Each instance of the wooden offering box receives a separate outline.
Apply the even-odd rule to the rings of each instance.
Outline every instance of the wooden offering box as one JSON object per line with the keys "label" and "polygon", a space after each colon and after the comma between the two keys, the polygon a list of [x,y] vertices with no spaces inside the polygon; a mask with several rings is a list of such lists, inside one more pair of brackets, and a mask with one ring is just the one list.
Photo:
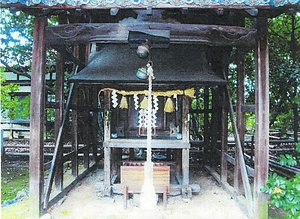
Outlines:
{"label": "wooden offering box", "polygon": [[[124,205],[125,209],[127,207],[128,193],[141,193],[142,187],[144,183],[144,166],[121,166],[121,184],[123,187],[123,193],[125,197],[124,201]],[[169,190],[170,184],[170,166],[154,166],[153,169],[153,183],[155,188],[155,192],[158,193],[162,193],[163,195],[163,199],[164,205],[166,208],[167,202],[167,194]]]}

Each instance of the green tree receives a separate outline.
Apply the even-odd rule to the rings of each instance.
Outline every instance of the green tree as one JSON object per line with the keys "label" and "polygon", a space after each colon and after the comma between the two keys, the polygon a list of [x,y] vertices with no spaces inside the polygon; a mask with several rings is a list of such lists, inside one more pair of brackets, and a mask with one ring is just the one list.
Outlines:
{"label": "green tree", "polygon": [[0,79],[1,87],[0,85],[1,111],[1,117],[3,118],[7,118],[11,120],[18,119],[27,119],[29,118],[30,106],[30,99],[28,95],[27,97],[20,99],[19,97],[12,95],[19,90],[19,85],[13,84],[3,85],[3,84],[6,80],[3,73],[4,68],[0,68]]}
{"label": "green tree", "polygon": [[270,120],[270,125],[275,129],[281,129],[282,132],[293,130],[297,132],[299,128],[299,99],[298,97],[300,89],[300,14],[295,14],[289,15],[283,14],[273,19],[270,19],[269,23],[269,27],[270,75],[270,107],[271,111]]}
{"label": "green tree", "polygon": [[[1,20],[0,27],[1,31],[0,36],[1,41],[0,46],[1,57],[0,64],[2,71],[9,72],[31,79],[32,52],[33,35],[33,23],[34,17],[23,12],[19,11],[12,11],[8,9],[2,8],[0,10],[0,16]],[[25,98],[12,95],[19,89],[19,86],[15,84],[9,84],[4,86],[6,80],[1,73],[1,112],[2,118],[17,119],[29,119],[29,114],[30,96],[25,97]],[[47,48],[46,70],[46,74],[55,71],[56,52],[51,48]],[[51,16],[48,20],[49,26],[57,23],[57,16]],[[47,89],[47,94],[53,95],[53,84],[49,83],[46,85]]]}
{"label": "green tree", "polygon": [[[33,27],[33,23],[34,17],[25,13],[21,11],[12,12],[8,9],[2,8],[0,10],[0,19],[1,17],[0,27],[1,31],[0,36],[1,41],[0,46],[1,57],[0,61],[0,65],[4,66],[6,70],[14,73],[20,75],[31,78],[30,72],[31,72],[32,59]],[[51,48],[47,48],[46,72],[53,72],[54,70],[53,66],[55,66],[56,52]],[[52,25],[57,23],[57,16],[52,16],[48,18],[48,25]]]}
{"label": "green tree", "polygon": [[31,65],[32,49],[32,43],[33,17],[21,12],[10,13],[9,9],[1,9],[0,17],[1,15],[1,21],[0,25],[1,31],[1,64],[5,67],[7,71],[30,78],[31,77],[29,73]]}

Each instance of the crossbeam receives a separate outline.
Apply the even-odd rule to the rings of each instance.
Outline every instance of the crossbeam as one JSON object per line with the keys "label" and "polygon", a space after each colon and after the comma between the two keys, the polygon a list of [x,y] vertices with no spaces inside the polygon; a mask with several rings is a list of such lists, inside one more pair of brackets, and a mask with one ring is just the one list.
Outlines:
{"label": "crossbeam", "polygon": [[192,24],[183,24],[161,23],[127,23],[129,24],[121,23],[77,23],[75,24],[69,24],[53,26],[49,26],[45,28],[45,41],[47,45],[71,44],[69,45],[85,44],[93,42],[104,43],[128,43],[128,37],[129,31],[166,30],[170,30],[170,43],[181,44],[202,44],[214,46],[235,46],[239,45],[250,46],[255,46],[256,29],[251,29],[235,26],[212,25]]}

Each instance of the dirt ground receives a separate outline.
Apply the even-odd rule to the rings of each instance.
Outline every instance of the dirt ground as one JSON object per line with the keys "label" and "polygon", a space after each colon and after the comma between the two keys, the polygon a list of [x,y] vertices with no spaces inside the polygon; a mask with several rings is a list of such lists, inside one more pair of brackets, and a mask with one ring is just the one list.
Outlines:
{"label": "dirt ground", "polygon": [[104,174],[102,169],[98,169],[85,178],[82,182],[69,192],[67,196],[49,210],[47,216],[56,219],[62,218],[79,219],[92,219],[96,218],[107,219],[137,219],[141,218],[158,219],[225,219],[246,219],[248,218],[233,199],[221,188],[213,178],[204,171],[191,172],[190,183],[200,185],[201,190],[199,195],[194,195],[190,201],[183,201],[181,196],[168,197],[167,209],[164,209],[163,204],[160,198],[156,209],[150,211],[140,209],[139,195],[135,195],[129,202],[127,210],[123,208],[123,195],[115,195],[111,197],[104,197],[98,189],[104,181]]}

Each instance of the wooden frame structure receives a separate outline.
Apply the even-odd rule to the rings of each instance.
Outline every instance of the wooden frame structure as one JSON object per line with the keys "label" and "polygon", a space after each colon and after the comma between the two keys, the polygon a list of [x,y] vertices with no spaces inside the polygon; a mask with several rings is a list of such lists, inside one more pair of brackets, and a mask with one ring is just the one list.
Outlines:
{"label": "wooden frame structure", "polygon": [[[91,59],[87,66],[76,75],[70,78],[70,81],[82,86],[89,86],[91,83],[99,86],[99,94],[103,93],[104,111],[104,137],[103,141],[104,153],[104,165],[106,194],[119,193],[120,189],[116,179],[122,178],[120,174],[122,155],[127,156],[123,152],[124,148],[130,151],[129,162],[138,159],[133,155],[135,149],[145,149],[147,140],[143,134],[143,126],[141,126],[143,113],[142,105],[143,99],[147,96],[147,92],[143,90],[147,84],[136,77],[134,73],[145,61],[139,60],[136,54],[136,50],[131,48],[128,44],[108,44],[104,46],[101,46],[99,51],[91,54]],[[155,121],[154,132],[152,142],[152,148],[158,150],[166,150],[169,156],[168,161],[172,161],[176,169],[176,178],[180,186],[175,186],[175,190],[183,194],[188,194],[187,190],[190,190],[189,183],[189,151],[190,147],[189,138],[189,116],[190,100],[193,96],[194,90],[191,86],[218,86],[227,82],[214,74],[209,68],[206,59],[203,46],[174,45],[170,45],[169,48],[162,48],[152,52],[152,61],[156,67],[154,87],[155,88],[153,102],[156,102],[155,113]],[[168,102],[173,104],[172,99],[176,102],[176,107],[172,113],[165,110],[164,107]],[[188,71],[190,75],[190,78],[182,79],[181,72]],[[121,105],[126,99],[126,109]],[[196,56],[197,64],[190,57]],[[176,62],[176,60],[181,60],[181,62]],[[169,63],[168,67],[164,63]],[[175,137],[178,133],[180,137]],[[113,60],[119,60],[117,63]],[[174,188],[171,186],[170,191]]]}
{"label": "wooden frame structure", "polygon": [[[254,185],[253,193],[247,189],[245,170],[243,162],[242,148],[236,147],[234,190],[226,182],[227,163],[226,154],[227,147],[224,133],[226,133],[227,110],[224,103],[220,109],[218,103],[226,101],[226,91],[224,87],[212,91],[213,107],[216,113],[212,116],[221,118],[222,124],[215,126],[217,132],[222,132],[221,145],[221,166],[220,183],[229,191],[236,193],[241,193],[241,188],[245,187],[245,194],[249,204],[253,205],[253,211],[249,208],[249,214],[255,218],[267,218],[267,196],[260,191],[261,186],[266,182],[268,175],[268,164],[269,100],[268,95],[269,83],[267,19],[286,12],[291,8],[299,10],[299,1],[295,3],[281,6],[279,2],[275,1],[274,5],[267,5],[263,2],[253,5],[233,3],[224,5],[220,3],[201,4],[188,1],[172,5],[164,0],[156,4],[145,1],[131,2],[128,6],[120,5],[116,2],[99,5],[92,3],[70,5],[66,4],[49,5],[45,3],[35,4],[30,1],[25,5],[5,0],[0,1],[2,7],[15,7],[28,13],[35,15],[34,24],[34,29],[31,103],[30,164],[30,195],[32,216],[40,216],[46,206],[47,209],[52,183],[44,186],[43,130],[45,103],[45,74],[46,46],[51,46],[57,49],[58,53],[57,71],[58,75],[56,99],[59,104],[56,111],[56,135],[59,140],[59,127],[62,127],[64,117],[63,112],[64,105],[62,99],[62,76],[64,60],[68,54],[81,70],[84,66],[91,50],[91,42],[105,43],[110,42],[123,42],[127,40],[123,35],[125,29],[131,27],[121,24],[105,23],[90,25],[76,24],[81,17],[76,15],[77,11],[85,10],[97,13],[101,10],[105,12],[99,20],[104,21],[118,19],[112,13],[115,8],[127,10],[132,14],[132,9],[146,10],[146,14],[152,14],[152,10],[156,8],[165,9],[174,9],[181,20],[181,24],[173,23],[154,24],[155,29],[166,28],[171,29],[170,42],[182,44],[202,44],[210,46],[213,54],[218,54],[218,56],[211,56],[212,70],[222,77],[227,68],[226,61],[228,54],[227,48],[234,46],[239,48],[252,46],[255,50],[256,58],[256,71],[255,75],[256,85],[255,112],[256,117]],[[78,175],[78,161],[79,141],[74,137],[73,144],[72,160],[74,168],[72,172],[76,179],[69,186],[62,188],[62,166],[63,162],[60,141],[56,142],[58,160],[52,162],[53,169],[50,181],[57,177],[56,186],[62,189],[70,189],[84,174]],[[237,146],[242,144],[244,126],[243,109],[243,92],[244,62],[241,54],[238,69],[238,91],[239,95],[237,101]],[[61,25],[51,27],[47,27],[46,16],[72,11],[72,17],[59,16]],[[256,30],[242,28],[240,23],[246,16],[256,18],[257,23]],[[73,137],[77,136],[78,122],[78,113],[75,109],[72,114],[73,122]],[[218,140],[213,138],[208,141],[209,136],[207,131],[205,135],[206,147],[214,143]],[[200,22],[204,14],[206,19],[204,24],[189,24],[190,18],[195,17],[194,23]],[[71,54],[60,45],[73,45],[73,54]],[[142,29],[146,26],[153,27],[146,21],[141,26],[135,25],[130,28]],[[235,19],[229,19],[228,11],[237,12]],[[110,154],[110,147],[105,147],[106,154]],[[213,16],[221,16],[221,18],[211,21]],[[189,147],[183,147],[183,157]],[[208,99],[208,89],[206,89],[204,98]],[[221,90],[224,96],[215,95]],[[66,25],[71,19],[75,23]],[[91,15],[90,20],[98,20]],[[208,124],[208,116],[203,123]],[[184,177],[184,181],[188,184],[188,179]],[[69,28],[75,31],[64,31]],[[208,115],[208,104],[205,108]],[[44,193],[45,186],[49,189]],[[214,117],[212,121],[219,121]],[[96,121],[94,116],[91,121]],[[74,92],[76,97],[77,88]],[[89,153],[88,149],[85,154]]]}

